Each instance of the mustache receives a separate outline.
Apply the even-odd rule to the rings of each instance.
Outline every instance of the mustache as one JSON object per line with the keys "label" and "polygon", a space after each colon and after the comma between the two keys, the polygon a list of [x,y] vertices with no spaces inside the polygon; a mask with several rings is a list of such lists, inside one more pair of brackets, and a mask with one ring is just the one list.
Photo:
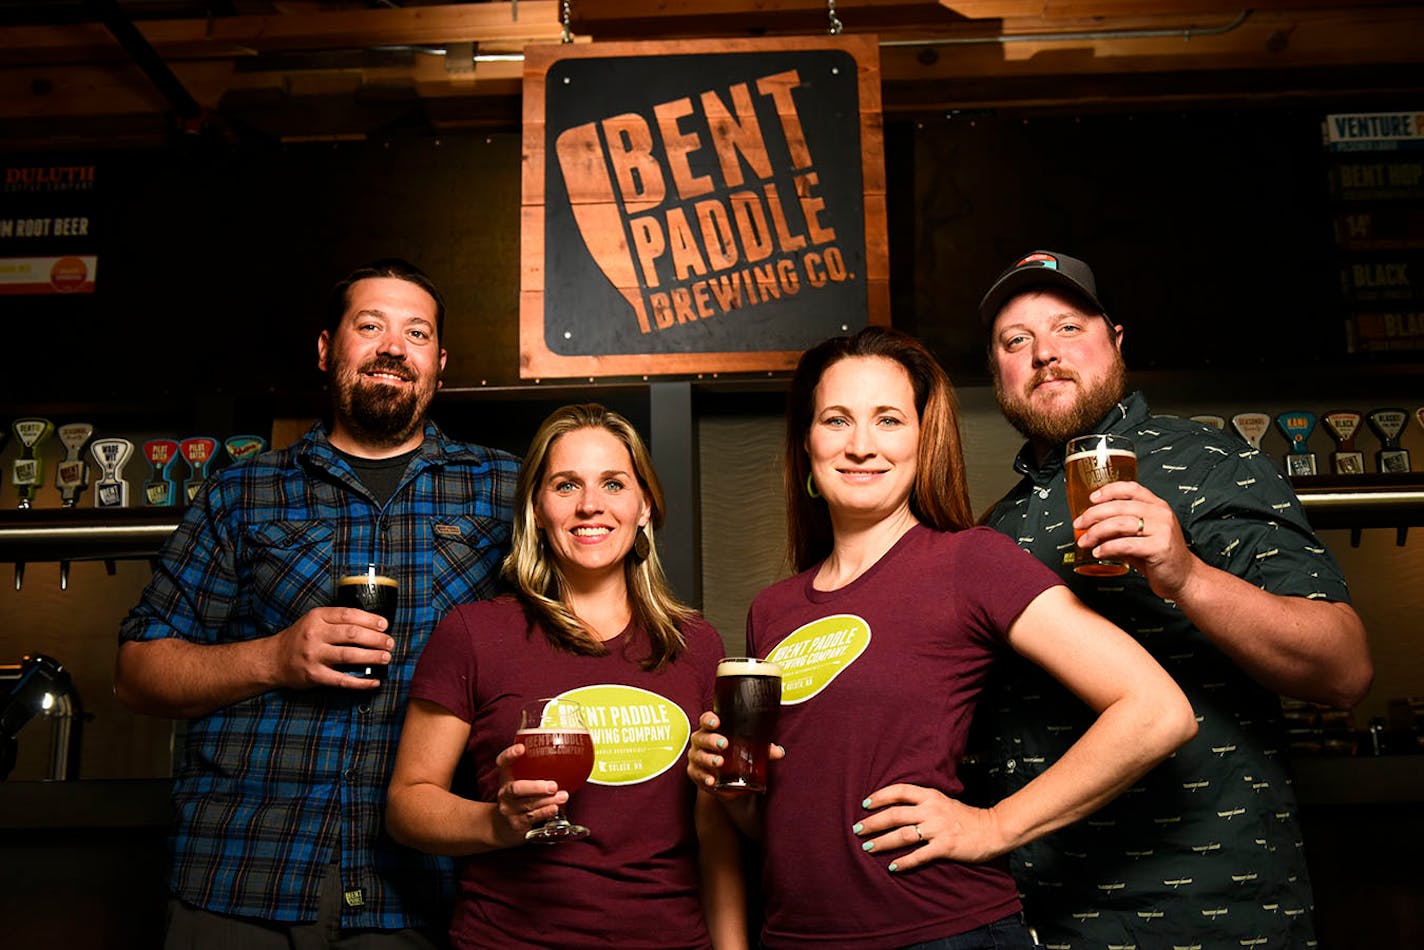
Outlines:
{"label": "mustache", "polygon": [[376,357],[360,367],[358,372],[362,374],[375,373],[382,373],[395,376],[405,381],[413,381],[415,376],[404,363],[391,357],[382,355]]}
{"label": "mustache", "polygon": [[1080,382],[1078,374],[1052,366],[1038,370],[1031,378],[1026,385],[1026,391],[1030,393],[1044,382],[1057,379]]}

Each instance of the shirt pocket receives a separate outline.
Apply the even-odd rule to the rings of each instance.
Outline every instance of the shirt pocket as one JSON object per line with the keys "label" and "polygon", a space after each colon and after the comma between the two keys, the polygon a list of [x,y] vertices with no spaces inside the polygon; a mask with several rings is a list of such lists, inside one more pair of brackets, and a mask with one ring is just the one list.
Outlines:
{"label": "shirt pocket", "polygon": [[495,518],[471,516],[431,518],[432,558],[431,598],[435,617],[441,618],[456,606],[491,596],[499,589],[499,568],[509,548],[510,529],[508,523]]}
{"label": "shirt pocket", "polygon": [[306,520],[275,520],[249,526],[244,539],[244,587],[251,614],[268,634],[287,628],[313,608],[330,605],[333,596],[332,553],[334,531],[330,522]]}

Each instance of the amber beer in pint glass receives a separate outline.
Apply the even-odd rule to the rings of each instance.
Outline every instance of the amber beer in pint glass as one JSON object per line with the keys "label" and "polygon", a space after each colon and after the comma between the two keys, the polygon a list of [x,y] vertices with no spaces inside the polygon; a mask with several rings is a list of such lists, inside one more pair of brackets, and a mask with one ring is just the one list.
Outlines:
{"label": "amber beer in pint glass", "polygon": [[734,657],[721,660],[717,669],[713,710],[721,721],[718,731],[728,742],[727,748],[722,750],[723,764],[718,771],[716,788],[733,791],[763,792],[766,788],[768,752],[775,728],[781,700],[781,669],[776,663],[755,658]]}
{"label": "amber beer in pint glass", "polygon": [[[385,618],[388,625],[386,632],[394,636],[394,622],[399,593],[399,581],[383,573],[378,565],[373,563],[362,567],[354,567],[337,579],[334,606],[350,607],[377,614]],[[370,679],[387,680],[388,666],[372,664],[337,664],[334,668],[349,675]]]}
{"label": "amber beer in pint glass", "polygon": [[[586,783],[594,765],[594,747],[579,703],[566,699],[546,698],[525,703],[521,709],[520,724],[514,740],[525,746],[525,753],[511,762],[509,768],[513,779],[554,781],[559,789],[571,795]],[[542,843],[555,843],[587,837],[590,829],[568,821],[566,806],[561,805],[556,816],[530,829],[526,834],[526,840]]]}
{"label": "amber beer in pint glass", "polygon": [[[1104,485],[1117,481],[1135,481],[1137,476],[1137,460],[1133,443],[1125,437],[1105,434],[1091,434],[1071,439],[1066,447],[1065,470],[1068,502],[1071,516],[1075,519],[1092,505],[1088,496]],[[1119,561],[1097,559],[1079,547],[1073,569],[1076,573],[1094,576],[1114,576],[1127,573],[1129,566]],[[1075,529],[1075,541],[1084,533]]]}

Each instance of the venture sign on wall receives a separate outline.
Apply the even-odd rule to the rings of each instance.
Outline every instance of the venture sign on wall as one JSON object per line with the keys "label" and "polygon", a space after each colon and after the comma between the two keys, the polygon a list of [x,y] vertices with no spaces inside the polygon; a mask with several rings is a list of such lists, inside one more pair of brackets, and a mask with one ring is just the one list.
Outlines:
{"label": "venture sign on wall", "polygon": [[871,36],[531,47],[526,51],[521,296],[521,376],[548,377],[756,371],[792,368],[799,352],[828,336],[890,321],[877,44]]}

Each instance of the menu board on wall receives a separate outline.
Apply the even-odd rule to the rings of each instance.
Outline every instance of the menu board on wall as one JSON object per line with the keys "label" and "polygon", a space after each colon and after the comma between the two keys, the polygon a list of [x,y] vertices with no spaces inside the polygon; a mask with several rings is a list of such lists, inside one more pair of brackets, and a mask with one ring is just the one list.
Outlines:
{"label": "menu board on wall", "polygon": [[824,338],[889,320],[889,284],[877,45],[871,36],[549,46],[526,49],[521,257],[520,371],[525,378],[791,369],[800,352]]}
{"label": "menu board on wall", "polygon": [[1359,354],[1382,354],[1424,351],[1424,110],[1413,112],[1335,114],[1325,117],[1324,140],[1329,152],[1334,231],[1339,263],[1340,290],[1345,308],[1349,352]]}
{"label": "menu board on wall", "polygon": [[94,293],[97,267],[97,234],[95,201],[98,173],[94,163],[54,164],[19,161],[3,162],[3,176],[0,180],[0,295],[83,293]]}

